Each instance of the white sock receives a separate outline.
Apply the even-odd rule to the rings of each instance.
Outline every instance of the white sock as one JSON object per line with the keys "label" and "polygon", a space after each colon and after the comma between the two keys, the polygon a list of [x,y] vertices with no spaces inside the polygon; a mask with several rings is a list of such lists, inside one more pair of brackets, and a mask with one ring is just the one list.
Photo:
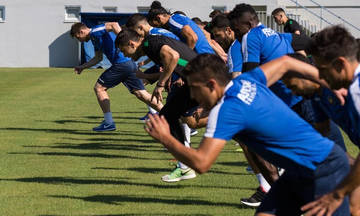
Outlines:
{"label": "white sock", "polygon": [[267,181],[266,180],[261,173],[257,173],[259,174],[256,174],[256,176],[258,180],[260,185],[264,191],[265,192],[267,193],[270,189],[271,187]]}
{"label": "white sock", "polygon": [[149,112],[152,114],[156,114],[158,112],[150,106],[148,105]]}
{"label": "white sock", "polygon": [[113,123],[112,113],[110,112],[106,112],[108,113],[104,113],[104,119],[107,124],[109,124]]}
{"label": "white sock", "polygon": [[186,147],[190,147],[191,140],[190,139],[191,135],[190,137],[191,130],[187,124],[186,123],[182,123],[182,125],[184,132],[184,143]]}
{"label": "white sock", "polygon": [[180,162],[178,162],[177,167],[180,167],[182,169],[186,169],[189,167],[184,164]]}

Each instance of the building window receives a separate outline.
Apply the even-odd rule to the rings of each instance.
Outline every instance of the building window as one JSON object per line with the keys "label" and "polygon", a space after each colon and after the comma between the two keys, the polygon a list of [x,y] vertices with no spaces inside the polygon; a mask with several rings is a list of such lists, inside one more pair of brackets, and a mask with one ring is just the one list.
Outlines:
{"label": "building window", "polygon": [[65,6],[65,22],[78,22],[80,21],[80,17],[81,7],[79,6]]}
{"label": "building window", "polygon": [[116,13],[117,11],[117,7],[103,7],[103,12],[108,13]]}
{"label": "building window", "polygon": [[5,6],[0,6],[0,22],[5,22]]}
{"label": "building window", "polygon": [[226,10],[226,6],[212,6],[213,11],[214,10],[218,10],[222,12],[223,14]]}
{"label": "building window", "polygon": [[148,13],[150,9],[150,7],[148,6],[138,6],[137,8],[139,13]]}

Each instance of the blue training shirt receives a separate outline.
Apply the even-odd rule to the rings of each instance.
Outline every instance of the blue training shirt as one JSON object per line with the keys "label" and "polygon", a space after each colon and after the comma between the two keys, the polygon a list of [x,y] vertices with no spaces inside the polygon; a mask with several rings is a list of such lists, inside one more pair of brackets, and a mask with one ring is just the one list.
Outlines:
{"label": "blue training shirt", "polygon": [[353,83],[350,86],[348,90],[348,94],[346,98],[346,102],[344,106],[342,106],[337,98],[331,90],[327,89],[323,89],[321,95],[316,98],[320,103],[321,106],[328,116],[330,118],[339,126],[341,127],[343,131],[347,134],[352,142],[360,148],[360,85],[360,64],[356,70]]}
{"label": "blue training shirt", "polygon": [[321,163],[329,154],[333,147],[334,143],[321,135],[309,124],[302,119],[276,96],[273,92],[266,87],[266,79],[262,70],[258,67],[253,70],[243,74],[234,79],[226,86],[224,95],[215,107],[211,110],[208,121],[205,137],[227,140],[232,139],[236,134],[247,146],[270,162],[277,166],[290,170],[296,166],[300,166],[305,167],[311,170],[315,170],[318,163]]}
{"label": "blue training shirt", "polygon": [[102,51],[111,63],[112,64],[122,63],[131,60],[130,58],[124,56],[122,52],[118,51],[115,46],[116,35],[112,32],[107,32],[105,28],[105,24],[100,24],[102,25],[98,25],[91,29],[90,34],[90,38],[94,46],[95,51]]}
{"label": "blue training shirt", "polygon": [[237,72],[241,72],[242,70],[242,64],[243,62],[241,48],[241,43],[237,40],[235,40],[230,47],[228,51],[227,64],[229,68],[229,73]]}
{"label": "blue training shirt", "polygon": [[[280,36],[278,33],[271,29],[266,27],[260,23],[257,27],[251,29],[248,33],[243,36],[241,45],[242,43],[243,64],[248,62],[252,62],[259,63],[260,65],[285,55],[289,53],[293,53],[294,51],[291,46],[291,39],[289,42],[289,38]],[[279,97],[290,107],[294,106],[296,104],[302,100],[302,97],[294,95],[291,90],[286,87],[284,83],[280,80],[271,86],[270,89]]]}
{"label": "blue training shirt", "polygon": [[170,26],[170,31],[177,35],[181,40],[182,41],[186,43],[186,39],[182,36],[181,32],[184,26],[189,25],[193,31],[194,31],[198,38],[194,48],[195,52],[199,54],[206,53],[215,54],[214,50],[213,50],[205,36],[203,32],[198,25],[189,18],[181,14],[173,14],[170,18],[168,24],[169,28]]}
{"label": "blue training shirt", "polygon": [[161,35],[166,36],[172,38],[176,40],[180,40],[180,38],[173,33],[165,29],[161,28],[159,28],[151,27],[150,31],[149,32],[150,35]]}

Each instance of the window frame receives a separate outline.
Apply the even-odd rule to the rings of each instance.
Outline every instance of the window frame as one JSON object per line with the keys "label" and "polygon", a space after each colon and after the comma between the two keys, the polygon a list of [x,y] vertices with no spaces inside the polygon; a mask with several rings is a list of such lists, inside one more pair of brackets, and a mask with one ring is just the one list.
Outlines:
{"label": "window frame", "polygon": [[0,23],[5,23],[6,21],[6,9],[5,5],[0,5],[0,9],[2,12],[2,16],[0,18]]}
{"label": "window frame", "polygon": [[[65,5],[65,9],[64,22],[67,23],[73,23],[80,22],[80,20],[81,6],[79,5]],[[68,14],[68,9],[79,9],[79,16],[78,18],[68,17],[69,13]]]}

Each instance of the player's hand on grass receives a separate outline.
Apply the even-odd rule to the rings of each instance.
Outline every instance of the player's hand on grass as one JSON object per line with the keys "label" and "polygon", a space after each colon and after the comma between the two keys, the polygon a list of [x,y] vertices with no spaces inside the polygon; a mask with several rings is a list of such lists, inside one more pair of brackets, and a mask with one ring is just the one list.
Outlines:
{"label": "player's hand on grass", "polygon": [[164,91],[164,87],[160,86],[157,85],[154,90],[151,97],[151,101],[153,101],[153,99],[155,99],[157,104],[158,104],[158,103],[163,101],[162,92]]}
{"label": "player's hand on grass", "polygon": [[327,216],[331,216],[342,203],[344,198],[344,196],[340,196],[337,192],[332,192],[322,196],[316,200],[305,205],[301,207],[301,210],[307,212],[303,215],[306,216],[314,216],[312,215],[321,216],[325,215]]}
{"label": "player's hand on grass", "polygon": [[81,74],[81,73],[83,70],[84,69],[80,66],[76,66],[74,69],[75,73],[77,74]]}
{"label": "player's hand on grass", "polygon": [[145,130],[147,133],[155,139],[161,142],[163,142],[167,139],[165,138],[170,135],[170,129],[168,124],[164,116],[160,116],[156,114],[149,114],[149,119],[150,120],[146,121]]}

